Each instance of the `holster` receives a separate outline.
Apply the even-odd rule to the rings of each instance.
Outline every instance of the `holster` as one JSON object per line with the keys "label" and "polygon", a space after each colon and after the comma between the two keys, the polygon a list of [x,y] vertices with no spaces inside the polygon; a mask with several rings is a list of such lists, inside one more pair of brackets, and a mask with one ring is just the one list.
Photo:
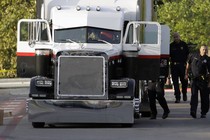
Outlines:
{"label": "holster", "polygon": [[202,75],[202,76],[197,77],[194,79],[198,82],[196,82],[198,87],[202,89],[205,88],[207,88],[208,84],[208,82],[207,77]]}

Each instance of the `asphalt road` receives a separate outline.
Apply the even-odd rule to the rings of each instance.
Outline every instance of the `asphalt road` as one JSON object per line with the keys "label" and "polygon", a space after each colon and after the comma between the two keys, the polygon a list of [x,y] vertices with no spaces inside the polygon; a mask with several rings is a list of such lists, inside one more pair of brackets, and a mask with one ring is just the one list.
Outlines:
{"label": "asphalt road", "polygon": [[[158,116],[156,120],[151,120],[148,118],[142,118],[135,120],[135,124],[130,128],[124,128],[118,125],[100,124],[84,124],[76,125],[74,124],[58,125],[54,128],[48,127],[37,129],[33,128],[27,119],[27,115],[25,111],[25,101],[27,97],[29,88],[12,88],[8,88],[0,89],[0,98],[5,98],[1,102],[0,106],[4,104],[9,106],[6,107],[12,112],[11,116],[4,117],[4,124],[0,126],[0,140],[66,140],[130,140],[194,140],[210,140],[210,113],[207,114],[207,118],[203,119],[200,118],[194,119],[189,115],[189,111],[190,105],[189,106],[190,90],[188,93],[188,101],[186,102],[181,101],[181,103],[177,104],[174,103],[174,96],[172,90],[166,90],[166,98],[171,112],[168,118],[164,120],[161,118],[163,111],[158,104]],[[198,118],[200,111],[200,105],[199,103],[198,112]]]}

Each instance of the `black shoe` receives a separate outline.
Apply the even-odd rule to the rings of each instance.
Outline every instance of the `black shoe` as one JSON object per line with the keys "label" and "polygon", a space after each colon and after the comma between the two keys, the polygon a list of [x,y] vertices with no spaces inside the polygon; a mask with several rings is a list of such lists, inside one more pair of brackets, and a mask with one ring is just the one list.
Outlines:
{"label": "black shoe", "polygon": [[201,115],[200,119],[201,118],[206,118],[206,115]]}
{"label": "black shoe", "polygon": [[175,103],[180,103],[180,99],[176,99]]}
{"label": "black shoe", "polygon": [[185,94],[183,94],[183,101],[187,101],[187,95]]}
{"label": "black shoe", "polygon": [[151,120],[156,119],[156,115],[154,115],[152,114],[150,118]]}
{"label": "black shoe", "polygon": [[190,112],[190,115],[194,118],[196,118],[196,113],[194,112]]}
{"label": "black shoe", "polygon": [[170,112],[169,110],[168,112],[164,112],[162,116],[162,119],[166,119],[168,116]]}

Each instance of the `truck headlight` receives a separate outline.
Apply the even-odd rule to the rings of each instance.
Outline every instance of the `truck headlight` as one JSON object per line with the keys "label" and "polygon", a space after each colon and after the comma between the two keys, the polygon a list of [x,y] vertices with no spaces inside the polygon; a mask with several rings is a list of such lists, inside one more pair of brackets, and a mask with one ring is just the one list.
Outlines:
{"label": "truck headlight", "polygon": [[112,87],[110,88],[127,88],[128,86],[128,80],[111,80],[110,86]]}

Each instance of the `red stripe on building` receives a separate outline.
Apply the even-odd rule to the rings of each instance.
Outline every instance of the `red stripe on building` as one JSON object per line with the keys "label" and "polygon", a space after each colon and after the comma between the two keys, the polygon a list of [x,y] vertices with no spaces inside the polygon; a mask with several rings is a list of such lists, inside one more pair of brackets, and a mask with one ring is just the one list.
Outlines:
{"label": "red stripe on building", "polygon": [[22,52],[17,52],[16,55],[19,56],[35,56],[35,53]]}

